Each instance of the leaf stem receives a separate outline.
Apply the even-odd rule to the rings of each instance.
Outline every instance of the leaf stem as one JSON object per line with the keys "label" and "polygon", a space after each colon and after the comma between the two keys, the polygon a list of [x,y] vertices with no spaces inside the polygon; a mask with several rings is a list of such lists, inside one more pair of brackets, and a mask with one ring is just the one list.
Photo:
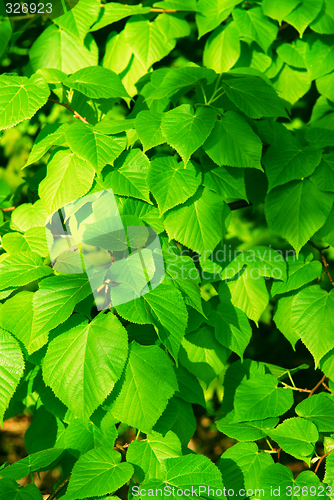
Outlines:
{"label": "leaf stem", "polygon": [[317,464],[315,469],[314,472],[316,474],[320,465],[324,458],[328,456],[333,450],[330,451],[320,457]]}
{"label": "leaf stem", "polygon": [[78,113],[67,103],[62,103],[58,101],[51,99],[53,98],[48,98],[48,101],[54,103],[58,104],[64,107],[72,112],[74,116],[74,118],[76,118],[80,120],[84,123],[88,124],[89,123],[85,117],[83,117]]}
{"label": "leaf stem", "polygon": [[51,500],[55,499],[59,492],[69,483],[71,476],[70,476],[62,482],[51,494],[48,498],[47,500]]}
{"label": "leaf stem", "polygon": [[203,95],[205,105],[209,104],[208,103],[207,99],[202,83],[200,83],[200,87]]}
{"label": "leaf stem", "polygon": [[141,430],[142,429],[138,429],[138,431],[136,435],[135,439],[136,441],[139,437]]}
{"label": "leaf stem", "polygon": [[326,378],[326,373],[321,379],[314,387],[310,392],[309,396],[308,397],[312,396],[318,387],[324,382]]}
{"label": "leaf stem", "polygon": [[326,274],[327,274],[329,279],[331,283],[333,283],[333,279],[330,274],[328,270],[328,268],[329,264],[327,262],[325,257],[322,252],[327,249],[330,248],[329,246],[320,248],[316,245],[310,240],[309,239],[308,243],[319,252],[321,256],[321,260],[323,265],[325,269]]}

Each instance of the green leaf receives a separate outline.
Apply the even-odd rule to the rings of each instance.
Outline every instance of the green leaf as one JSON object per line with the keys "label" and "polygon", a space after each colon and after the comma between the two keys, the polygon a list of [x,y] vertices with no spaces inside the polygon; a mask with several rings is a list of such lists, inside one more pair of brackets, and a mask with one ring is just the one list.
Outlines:
{"label": "green leaf", "polygon": [[125,462],[121,463],[121,454],[107,447],[102,447],[89,451],[80,457],[73,467],[71,478],[65,495],[63,500],[71,500],[84,499],[88,496],[100,496],[114,493],[122,486],[129,481],[133,474],[133,468],[131,464]]}
{"label": "green leaf", "polygon": [[334,401],[333,397],[326,393],[321,393],[319,394],[313,395],[301,402],[297,405],[295,410],[298,416],[308,419],[312,422],[317,426],[319,432],[333,432],[334,412]]}
{"label": "green leaf", "polygon": [[288,43],[284,43],[277,48],[277,53],[284,62],[289,65],[298,68],[302,69],[306,69],[307,64],[306,57],[306,53],[308,45],[304,42],[298,39],[290,44]]}
{"label": "green leaf", "polygon": [[212,252],[224,235],[225,231],[224,229],[225,221],[230,214],[230,210],[221,197],[205,187],[202,191],[197,191],[196,195],[179,208],[176,208],[166,216],[164,224],[170,240],[174,239],[185,245],[200,254],[206,251]]}
{"label": "green leaf", "polygon": [[[302,471],[295,480],[293,474],[289,468],[278,463],[268,466],[262,473],[259,482],[259,484],[263,485],[264,493],[266,499],[273,495],[278,496],[280,495],[286,497],[290,496],[290,491],[292,496],[298,499],[307,498],[310,500],[314,492],[323,491],[322,488],[325,489],[325,485],[321,483],[319,478],[313,471]],[[304,490],[304,496],[302,493]],[[324,496],[327,496],[325,492]]]}
{"label": "green leaf", "polygon": [[269,191],[278,185],[287,184],[289,181],[297,179],[302,179],[311,175],[321,160],[321,150],[310,147],[302,147],[293,143],[289,144],[285,143],[284,145],[271,145],[264,156],[263,163],[266,168],[266,173],[269,183]]}
{"label": "green leaf", "polygon": [[196,85],[199,85],[205,83],[209,85],[213,83],[217,76],[215,72],[206,68],[195,66],[187,66],[185,67],[169,70],[158,88],[153,92],[152,97],[154,99],[161,99],[169,95],[172,95],[183,89],[185,93]]}
{"label": "green leaf", "polygon": [[176,41],[172,40],[166,41],[165,37],[162,31],[160,31],[159,24],[146,20],[140,16],[133,16],[127,23],[124,30],[124,34],[125,40],[135,55],[144,67],[146,69],[150,68],[154,63],[160,60],[168,54],[175,46]]}
{"label": "green leaf", "polygon": [[323,4],[323,0],[302,0],[302,2],[289,14],[284,18],[285,21],[293,26],[299,33],[301,39],[304,32],[307,27],[317,16],[321,10]]}
{"label": "green leaf", "polygon": [[1,244],[8,254],[14,254],[18,252],[34,252],[43,257],[49,256],[48,241],[50,245],[53,239],[52,234],[43,227],[30,228],[23,234],[16,232],[7,233],[2,238]]}
{"label": "green leaf", "polygon": [[63,333],[55,338],[49,345],[43,364],[43,377],[46,384],[51,387],[57,397],[80,419],[88,419],[93,412],[106,398],[121,375],[127,358],[128,346],[126,330],[113,314],[98,314],[91,323],[86,322]]}
{"label": "green leaf", "polygon": [[318,33],[332,35],[334,30],[334,12],[333,5],[329,0],[324,0],[321,11],[318,15],[310,25],[311,28]]}
{"label": "green leaf", "polygon": [[203,55],[203,62],[205,66],[214,70],[218,73],[226,72],[233,67],[239,58],[240,54],[240,46],[239,33],[233,21],[226,27],[219,27],[211,34],[206,43]]}
{"label": "green leaf", "polygon": [[39,349],[47,343],[48,337],[47,333],[44,334],[35,338],[32,334],[33,309],[32,302],[34,296],[33,292],[23,291],[18,293],[6,301],[0,309],[0,323],[1,327],[8,331],[23,343],[29,354],[31,354]]}
{"label": "green leaf", "polygon": [[278,300],[273,319],[278,328],[290,343],[295,351],[295,345],[300,338],[293,327],[292,310],[294,295],[290,295],[285,297],[282,297]]}
{"label": "green leaf", "polygon": [[197,378],[187,370],[180,365],[175,369],[179,387],[179,391],[175,393],[175,396],[178,396],[185,401],[189,403],[199,404],[205,408],[206,406],[203,389],[199,382]]}
{"label": "green leaf", "polygon": [[56,446],[66,449],[76,458],[90,450],[104,445],[107,436],[110,445],[112,441],[112,438],[116,439],[117,433],[115,426],[111,427],[109,432],[103,433],[101,429],[91,422],[85,422],[79,419],[73,419],[56,441]]}
{"label": "green leaf", "polygon": [[[269,455],[264,453],[260,453],[256,444],[254,443],[236,443],[236,444],[227,450],[226,450],[217,463],[218,469],[221,471],[224,485],[227,488],[236,491],[243,488],[248,489],[256,489],[259,485],[259,479],[262,472],[265,468],[274,463],[272,457]],[[246,490],[244,496],[240,490],[239,496],[246,498]]]}
{"label": "green leaf", "polygon": [[265,82],[261,77],[255,76],[238,76],[226,75],[222,80],[222,87],[231,101],[242,111],[251,118],[272,117],[280,116],[287,117],[287,115],[282,102],[275,91],[272,86]]}
{"label": "green leaf", "polygon": [[304,70],[293,68],[286,64],[285,63],[283,67],[278,74],[273,80],[273,86],[276,91],[281,98],[286,100],[292,104],[294,104],[310,90],[312,81],[311,80],[308,72]]}
{"label": "green leaf", "polygon": [[334,72],[317,79],[316,82],[317,89],[320,94],[324,96],[331,101],[334,100],[333,81],[334,83]]}
{"label": "green leaf", "polygon": [[65,137],[65,132],[69,125],[66,123],[62,124],[47,124],[38,135],[35,141],[32,149],[29,155],[28,159],[23,168],[24,168],[40,160],[49,149],[53,145],[61,145],[66,142]]}
{"label": "green leaf", "polygon": [[327,155],[323,155],[320,164],[316,169],[314,173],[311,177],[311,181],[322,191],[327,191],[334,192],[333,186],[334,178],[334,156],[333,151]]}
{"label": "green leaf", "polygon": [[167,9],[172,9],[188,11],[197,11],[196,0],[163,0],[154,3],[153,6],[158,8]]}
{"label": "green leaf", "polygon": [[46,103],[50,93],[49,87],[39,75],[34,75],[29,78],[3,74],[0,77],[0,91],[1,95],[0,104],[0,130],[10,128],[27,119],[32,118],[41,107]]}
{"label": "green leaf", "polygon": [[30,60],[33,70],[37,70],[41,68],[51,68],[58,69],[68,74],[89,66],[94,66],[98,64],[98,48],[94,39],[89,33],[83,43],[78,43],[77,39],[66,31],[53,24],[45,29],[35,41],[29,51]]}
{"label": "green leaf", "polygon": [[213,128],[216,116],[216,111],[211,108],[199,107],[195,113],[192,106],[188,104],[184,104],[164,114],[161,125],[161,129],[167,143],[177,150],[186,165],[194,152],[203,144],[210,134]]}
{"label": "green leaf", "polygon": [[225,347],[236,353],[242,358],[245,350],[252,336],[252,331],[249,322],[245,313],[236,307],[234,307],[231,301],[231,295],[228,286],[222,282],[219,286],[219,294],[220,302],[217,307],[217,309],[212,311],[208,321],[211,326],[214,326],[216,339]]}
{"label": "green leaf", "polygon": [[316,366],[324,355],[334,347],[334,322],[333,318],[334,302],[334,289],[329,292],[321,289],[319,285],[313,285],[302,290],[295,296],[292,307],[292,312],[293,328],[314,357]]}
{"label": "green leaf", "polygon": [[[113,406],[111,411],[113,415],[124,423],[140,429],[144,432],[149,433],[166,407],[169,399],[178,388],[176,377],[171,364],[166,354],[158,346],[142,346],[133,341],[130,345],[130,353],[126,367],[125,374],[125,380],[121,390]],[[155,390],[159,384],[159,391]]]}
{"label": "green leaf", "polygon": [[167,432],[165,436],[153,431],[153,432],[148,435],[146,440],[137,441],[133,441],[130,445],[127,452],[127,461],[132,464],[141,468],[144,472],[146,478],[155,478],[160,476],[160,471],[161,465],[166,458],[177,457],[181,455],[181,443],[177,436],[171,431]]}
{"label": "green leaf", "polygon": [[178,205],[183,203],[196,193],[201,181],[201,175],[197,172],[193,163],[188,163],[185,169],[183,162],[178,163],[175,157],[162,156],[157,156],[152,159],[147,179],[148,185],[157,202],[161,214]]}
{"label": "green leaf", "polygon": [[101,9],[99,2],[96,0],[81,0],[63,15],[55,18],[55,24],[65,30],[76,38],[82,43],[90,27],[97,19]]}
{"label": "green leaf", "polygon": [[305,419],[294,417],[285,420],[274,429],[268,431],[269,436],[286,452],[298,459],[304,460],[310,464],[310,459],[314,453],[315,445],[319,438],[317,427],[311,422]]}
{"label": "green leaf", "polygon": [[4,479],[1,481],[1,485],[0,500],[41,500],[41,494],[39,489],[33,484],[29,484],[23,488],[15,481],[11,479]]}
{"label": "green leaf", "polygon": [[112,164],[125,148],[126,146],[126,139],[124,135],[112,137],[107,136],[99,132],[92,127],[81,122],[76,122],[69,127],[66,132],[66,139],[70,148],[80,158],[91,164],[98,173],[100,173],[104,166],[108,163]]}
{"label": "green leaf", "polygon": [[196,22],[198,28],[199,34],[198,38],[200,38],[207,33],[214,30],[218,26],[229,16],[232,11],[234,6],[241,2],[238,0],[199,0],[197,5]]}
{"label": "green leaf", "polygon": [[69,149],[61,149],[54,154],[47,165],[47,174],[39,186],[39,195],[49,214],[53,213],[68,203],[76,200],[84,195],[88,192],[92,185],[95,173],[94,167],[80,158]]}
{"label": "green leaf", "polygon": [[312,253],[308,255],[302,254],[296,260],[295,256],[288,256],[287,260],[288,266],[288,278],[286,282],[274,282],[271,289],[271,295],[287,293],[293,290],[295,290],[312,281],[321,275],[322,267],[320,262],[316,260],[313,260],[313,255]]}
{"label": "green leaf", "polygon": [[208,326],[204,326],[196,331],[186,335],[182,341],[182,345],[179,356],[180,363],[191,373],[198,378],[202,380],[208,385],[215,377],[221,373],[229,356],[230,351],[221,345],[217,340],[214,334],[213,329]]}
{"label": "green leaf", "polygon": [[245,174],[243,170],[230,167],[221,167],[208,171],[204,175],[203,185],[219,194],[223,198],[234,198],[248,200],[244,178]]}
{"label": "green leaf", "polygon": [[189,36],[191,31],[190,26],[188,22],[184,17],[184,13],[163,13],[159,14],[155,20],[155,22],[158,26],[160,30],[164,35],[167,41],[171,39]]}
{"label": "green leaf", "polygon": [[322,192],[308,179],[290,181],[289,183],[275,188],[266,196],[265,203],[265,212],[267,221],[270,228],[285,238],[293,247],[296,251],[298,257],[299,251],[313,235],[325,222],[330,212],[333,202],[332,194]]}
{"label": "green leaf", "polygon": [[114,72],[106,68],[99,66],[94,66],[81,69],[72,74],[71,76],[64,80],[63,84],[69,88],[77,90],[88,97],[96,99],[103,98],[129,97],[118,75]]}
{"label": "green leaf", "polygon": [[269,296],[264,279],[256,268],[248,266],[241,274],[236,281],[229,281],[228,286],[230,290],[232,303],[235,307],[240,309],[251,319],[257,324],[262,314],[266,308],[269,302]]}
{"label": "green leaf", "polygon": [[234,439],[245,442],[248,441],[256,441],[267,436],[267,430],[272,428],[276,426],[279,421],[278,417],[263,419],[265,420],[257,420],[249,422],[242,422],[238,423],[234,422],[234,411],[233,413],[233,417],[229,415],[221,419],[216,421],[217,427],[219,431]]}
{"label": "green leaf", "polygon": [[9,478],[17,480],[21,479],[27,476],[31,473],[36,472],[41,472],[50,469],[50,465],[54,463],[60,456],[63,452],[63,449],[59,448],[50,448],[52,449],[43,450],[39,452],[31,454],[25,458],[19,460],[10,466],[2,469],[0,474],[2,478]]}
{"label": "green leaf", "polygon": [[2,278],[0,288],[2,290],[12,286],[19,287],[46,276],[50,275],[53,271],[50,267],[43,265],[44,262],[40,255],[33,252],[18,252],[12,255],[8,255],[5,259],[0,262],[0,273]]}
{"label": "green leaf", "polygon": [[131,15],[141,14],[145,14],[151,11],[151,7],[143,7],[141,3],[136,5],[123,5],[114,1],[113,3],[103,4],[105,6],[99,10],[101,10],[101,14],[97,22],[93,26],[90,31],[95,31],[100,29],[110,24],[114,23],[127,17]]}
{"label": "green leaf", "polygon": [[0,423],[3,427],[3,418],[4,414],[24,372],[24,361],[21,350],[17,341],[11,334],[1,328],[0,329],[0,354],[1,358],[0,371]]}
{"label": "green leaf", "polygon": [[305,59],[306,66],[310,74],[311,78],[314,79],[324,76],[334,70],[334,48],[333,46],[334,36],[324,36],[320,37],[314,34],[309,39],[306,46]]}
{"label": "green leaf", "polygon": [[240,9],[233,9],[233,18],[236,23],[238,29],[241,36],[254,41],[266,52],[274,40],[276,39],[278,31],[278,27],[263,14],[261,7],[254,7],[248,10]]}
{"label": "green leaf", "polygon": [[263,12],[265,15],[277,20],[281,23],[291,11],[301,3],[301,0],[282,0],[278,3],[274,2],[274,3],[270,0],[263,0],[262,4],[261,4]]}
{"label": "green leaf", "polygon": [[277,387],[278,383],[276,378],[269,374],[253,376],[248,380],[243,380],[237,388],[235,394],[234,400],[235,418],[235,422],[249,421],[277,417],[288,411],[293,404],[293,391],[289,389],[285,389],[281,387]]}
{"label": "green leaf", "polygon": [[196,420],[193,412],[192,405],[175,396],[173,396],[170,400],[164,412],[158,421],[154,428],[154,430],[165,435],[171,429],[179,438],[183,446],[187,446],[190,440],[193,436],[196,429]]}
{"label": "green leaf", "polygon": [[325,223],[317,233],[315,233],[317,237],[322,239],[326,242],[330,244],[332,246],[334,246],[334,206],[333,206],[327,219]]}
{"label": "green leaf", "polygon": [[33,329],[32,334],[34,338],[38,338],[63,322],[71,315],[76,304],[91,294],[91,287],[86,275],[78,274],[70,274],[66,275],[53,276],[43,280],[39,284],[39,290],[34,294],[33,305],[34,310],[33,321]]}
{"label": "green leaf", "polygon": [[123,152],[114,165],[115,169],[108,172],[104,179],[104,184],[106,188],[111,188],[115,194],[134,197],[150,203],[152,203],[150,199],[149,190],[146,179],[149,169],[150,163],[146,155],[139,149],[131,149],[133,150]]}
{"label": "green leaf", "polygon": [[48,215],[41,200],[37,200],[34,204],[29,203],[25,203],[16,208],[12,215],[11,220],[11,228],[15,231],[21,231],[23,232],[33,228],[40,227],[44,227]]}
{"label": "green leaf", "polygon": [[241,115],[234,111],[227,111],[215,124],[213,131],[207,140],[204,144],[203,148],[208,155],[217,165],[222,166],[249,168],[255,168],[262,170],[261,162],[262,144],[259,138]]}
{"label": "green leaf", "polygon": [[163,114],[158,112],[150,111],[143,110],[136,116],[135,125],[136,130],[138,134],[139,138],[143,145],[143,150],[144,152],[152,148],[165,142],[164,138],[161,131],[161,122]]}

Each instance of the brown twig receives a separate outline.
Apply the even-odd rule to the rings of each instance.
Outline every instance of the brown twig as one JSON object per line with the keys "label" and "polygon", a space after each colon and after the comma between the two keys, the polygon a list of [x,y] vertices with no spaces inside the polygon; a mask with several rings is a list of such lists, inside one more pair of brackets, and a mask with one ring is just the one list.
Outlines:
{"label": "brown twig", "polygon": [[333,283],[333,279],[330,274],[328,270],[328,268],[329,264],[327,262],[325,257],[322,252],[327,249],[331,247],[330,246],[324,247],[321,248],[317,246],[310,240],[307,242],[312,246],[319,252],[321,256],[321,260],[323,265],[325,269],[326,274],[327,274],[329,279],[331,283]]}
{"label": "brown twig", "polygon": [[6,212],[10,212],[14,210],[15,210],[16,207],[11,207],[7,208],[0,208],[1,211]]}
{"label": "brown twig", "polygon": [[285,23],[279,27],[278,30],[280,31],[285,29],[290,26],[288,23]]}
{"label": "brown twig", "polygon": [[149,12],[164,13],[174,13],[179,12],[178,10],[174,9],[169,9],[155,8],[151,8],[151,11]]}
{"label": "brown twig", "polygon": [[326,377],[326,375],[323,375],[323,377],[321,379],[310,392],[309,396],[308,397],[312,396],[318,387],[325,381]]}
{"label": "brown twig", "polygon": [[314,471],[315,475],[316,474],[320,465],[324,458],[328,456],[333,450],[332,450],[328,452],[322,456],[320,458]]}
{"label": "brown twig", "polygon": [[51,500],[55,499],[57,494],[69,483],[71,476],[70,476],[62,482],[51,494],[48,498],[47,500]]}
{"label": "brown twig", "polygon": [[78,113],[67,103],[62,103],[51,98],[49,98],[48,101],[54,103],[58,104],[64,107],[73,113],[74,117],[75,118],[79,119],[84,123],[88,124],[89,123],[85,117],[83,117]]}

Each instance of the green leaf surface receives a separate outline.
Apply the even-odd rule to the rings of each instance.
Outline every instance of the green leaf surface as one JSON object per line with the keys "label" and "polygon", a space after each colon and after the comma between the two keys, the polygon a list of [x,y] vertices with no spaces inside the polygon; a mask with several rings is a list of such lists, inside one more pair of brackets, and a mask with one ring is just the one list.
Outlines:
{"label": "green leaf surface", "polygon": [[312,396],[304,400],[298,404],[295,410],[298,416],[302,417],[309,420],[314,423],[317,427],[319,432],[333,432],[334,412],[334,402],[333,397],[326,393],[320,393]]}
{"label": "green leaf surface", "polygon": [[47,166],[47,174],[39,186],[39,194],[48,213],[51,214],[70,202],[74,201],[86,194],[92,186],[95,173],[93,166],[80,158],[69,149],[63,149],[56,152],[52,157]]}
{"label": "green leaf surface", "polygon": [[114,23],[123,19],[131,15],[145,14],[150,12],[150,7],[143,7],[141,3],[136,5],[123,5],[117,2],[112,3],[104,4],[103,10],[101,7],[101,13],[97,21],[93,26],[90,31],[95,31],[100,29],[110,24]]}
{"label": "green leaf surface", "polygon": [[317,427],[312,422],[302,418],[292,417],[294,418],[287,419],[282,423],[278,425],[275,429],[268,431],[269,436],[286,452],[298,459],[304,460],[310,463],[310,458],[314,452],[315,444],[319,438]]}
{"label": "green leaf surface", "polygon": [[115,316],[110,313],[97,315],[91,323],[86,322],[59,335],[50,343],[43,364],[43,377],[46,384],[51,387],[55,394],[78,418],[87,419],[104,400],[110,392],[122,373],[127,357],[128,346],[126,330]]}
{"label": "green leaf surface", "polygon": [[4,414],[19,382],[23,374],[25,365],[21,350],[18,342],[10,333],[0,328],[0,353],[1,357],[0,374],[0,423],[2,427]]}
{"label": "green leaf surface", "polygon": [[318,15],[310,25],[311,28],[318,33],[332,35],[334,31],[334,10],[332,2],[328,0],[324,0],[321,11]]}
{"label": "green leaf surface", "polygon": [[212,190],[224,198],[234,198],[248,200],[244,176],[245,174],[243,170],[230,167],[221,167],[219,168],[215,168],[205,173],[204,176],[203,185]]}
{"label": "green leaf surface", "polygon": [[23,459],[19,460],[10,466],[5,468],[6,469],[1,470],[0,475],[3,478],[9,478],[17,480],[21,479],[27,476],[31,473],[38,471],[40,472],[49,469],[51,464],[57,460],[63,452],[63,449],[54,447],[50,449],[40,451],[40,452],[30,454],[30,455]]}
{"label": "green leaf surface", "polygon": [[47,124],[38,135],[35,141],[32,149],[29,155],[28,159],[23,168],[35,163],[42,158],[52,145],[61,145],[66,142],[65,137],[65,132],[68,127],[67,123],[63,124]]}
{"label": "green leaf surface", "polygon": [[0,75],[0,92],[1,96],[0,103],[0,130],[10,128],[27,119],[32,118],[41,107],[46,103],[50,93],[49,87],[39,75],[34,75],[29,78],[10,75]]}
{"label": "green leaf surface", "polygon": [[158,88],[152,93],[152,98],[157,99],[161,99],[180,90],[185,89],[185,91],[189,90],[195,86],[205,83],[211,85],[216,78],[216,73],[210,69],[196,66],[191,66],[169,70]]}
{"label": "green leaf surface", "polygon": [[321,289],[319,285],[314,285],[301,290],[296,296],[293,302],[292,313],[293,327],[313,356],[317,365],[323,356],[334,347],[333,313],[334,307],[334,294],[332,289],[329,294],[326,290]]}
{"label": "green leaf surface", "polygon": [[334,156],[333,152],[326,155],[323,155],[320,163],[310,178],[315,185],[322,191],[326,191],[333,192],[334,174]]}
{"label": "green leaf surface", "polygon": [[206,250],[213,251],[225,233],[224,227],[225,221],[228,217],[230,210],[219,195],[205,188],[201,191],[198,191],[194,197],[189,200],[182,206],[176,208],[166,216],[164,224],[167,232],[170,239],[174,239],[185,245],[198,253],[202,254]]}
{"label": "green leaf surface", "polygon": [[135,124],[136,130],[138,134],[139,138],[143,145],[143,150],[144,152],[152,148],[165,142],[164,138],[161,131],[161,127],[162,113],[151,111],[142,110],[136,117]]}
{"label": "green leaf surface", "polygon": [[294,323],[292,317],[292,309],[294,297],[295,296],[290,294],[289,296],[282,297],[278,300],[273,319],[277,327],[282,333],[290,343],[295,350],[295,345],[300,337],[296,332],[294,328]]}
{"label": "green leaf surface", "polygon": [[296,7],[301,3],[301,0],[280,0],[279,4],[270,0],[263,0],[262,4],[261,4],[263,12],[266,16],[270,17],[277,20],[281,23],[284,18]]}
{"label": "green leaf surface", "polygon": [[73,467],[71,478],[65,495],[63,500],[76,500],[83,499],[97,495],[100,496],[110,494],[115,492],[129,480],[133,474],[133,468],[131,464],[127,463],[121,463],[121,454],[105,446],[89,451],[80,457]]}
{"label": "green leaf surface", "polygon": [[288,270],[288,278],[286,282],[274,282],[271,289],[271,295],[287,293],[297,289],[319,277],[321,273],[322,267],[320,262],[316,260],[313,260],[313,255],[300,254],[298,259],[293,256],[287,256]]}
{"label": "green leaf surface", "polygon": [[53,239],[52,234],[46,231],[46,228],[42,227],[30,228],[23,234],[16,232],[7,233],[3,237],[1,242],[3,247],[7,253],[12,254],[19,252],[32,252],[36,253],[42,257],[45,257],[49,255],[48,243],[51,244]]}
{"label": "green leaf surface", "polygon": [[41,200],[37,200],[34,204],[29,203],[25,203],[17,207],[13,213],[11,219],[11,228],[15,231],[20,231],[24,232],[30,229],[38,227],[44,227],[48,215],[43,204]]}
{"label": "green leaf surface", "polygon": [[90,27],[97,19],[101,9],[99,2],[96,0],[81,0],[63,15],[55,18],[55,23],[61,28],[65,30],[76,38],[82,43]]}
{"label": "green leaf surface", "polygon": [[248,10],[244,10],[239,8],[233,10],[233,18],[236,23],[238,29],[241,36],[254,41],[266,52],[271,44],[276,39],[278,31],[278,27],[263,14],[261,7],[254,7]]}
{"label": "green leaf surface", "polygon": [[277,425],[279,421],[278,417],[271,418],[267,418],[263,420],[236,423],[233,419],[234,415],[233,413],[233,417],[229,415],[221,419],[216,421],[217,427],[219,431],[234,439],[244,442],[251,441],[255,441],[259,439],[267,437],[267,429],[271,429]]}
{"label": "green leaf surface", "polygon": [[198,38],[200,38],[205,34],[214,30],[218,26],[229,16],[232,11],[234,6],[241,2],[238,0],[199,0],[197,5],[196,22],[198,28],[199,34]]}
{"label": "green leaf surface", "polygon": [[50,267],[43,265],[43,260],[40,255],[33,252],[17,252],[16,254],[10,255],[0,262],[1,283],[0,288],[2,290],[12,286],[19,287],[41,278],[45,277],[51,274],[52,270]]}
{"label": "green leaf surface", "polygon": [[234,399],[235,417],[235,422],[249,421],[275,417],[282,415],[293,405],[293,392],[289,389],[285,389],[281,387],[277,387],[278,381],[271,374],[266,374],[252,377],[248,380],[243,380],[236,390]]}
{"label": "green leaf surface", "polygon": [[147,179],[148,184],[151,191],[157,201],[161,215],[175,206],[183,203],[195,194],[200,184],[201,178],[200,174],[196,170],[194,165],[191,161],[185,168],[183,162],[178,163],[175,157],[158,156],[152,159]]}
{"label": "green leaf surface", "polygon": [[323,2],[322,0],[302,0],[302,2],[289,14],[284,18],[285,21],[293,26],[300,34],[300,38],[302,38],[304,32],[308,25],[317,17],[321,10]]}
{"label": "green leaf surface", "polygon": [[98,66],[94,66],[86,68],[80,69],[64,80],[63,84],[69,88],[77,90],[88,97],[96,99],[103,98],[129,97],[118,75],[114,72],[106,68]]}
{"label": "green leaf surface", "polygon": [[333,46],[334,36],[326,36],[320,37],[313,34],[308,40],[305,53],[305,60],[306,66],[313,80],[326,75],[334,70],[334,51]]}
{"label": "green leaf surface", "polygon": [[80,159],[84,160],[94,167],[94,168],[99,174],[104,166],[108,163],[112,164],[125,148],[126,146],[126,140],[123,134],[118,135],[120,136],[110,137],[99,132],[92,127],[81,122],[78,122],[71,125],[66,132],[66,139],[71,149]]}
{"label": "green leaf surface", "polygon": [[262,170],[261,162],[262,145],[261,141],[248,124],[246,120],[238,113],[234,111],[227,111],[215,124],[214,128],[211,134],[204,144],[203,148],[208,155],[217,165],[244,168],[256,168]]}
{"label": "green leaf surface", "polygon": [[[121,390],[112,408],[112,414],[123,422],[140,429],[146,433],[150,431],[166,407],[169,399],[178,388],[177,380],[170,362],[166,354],[158,346],[141,346],[135,342],[130,343],[130,353],[126,367],[125,374],[125,379]],[[159,384],[159,391],[155,390]]]}
{"label": "green leaf surface", "polygon": [[191,105],[184,104],[164,114],[161,125],[162,133],[167,143],[177,150],[186,165],[194,152],[203,144],[210,134],[213,128],[216,116],[216,112],[211,108],[200,107],[195,112]]}
{"label": "green leaf surface", "polygon": [[332,194],[322,192],[308,179],[303,179],[290,182],[288,184],[274,188],[267,196],[265,202],[265,212],[267,221],[270,228],[286,239],[293,247],[298,255],[300,250],[313,235],[325,222],[330,212],[333,202]]}
{"label": "green leaf surface", "polygon": [[205,66],[214,70],[218,73],[226,72],[233,67],[239,58],[241,50],[239,36],[239,32],[234,22],[233,22],[224,27],[221,26],[215,29],[208,39],[206,43],[203,55],[203,62]]}

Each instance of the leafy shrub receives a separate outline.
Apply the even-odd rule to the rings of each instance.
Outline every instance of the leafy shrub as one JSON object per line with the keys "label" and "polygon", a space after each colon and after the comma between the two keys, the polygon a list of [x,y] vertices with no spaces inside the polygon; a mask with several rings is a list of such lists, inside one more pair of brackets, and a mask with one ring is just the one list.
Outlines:
{"label": "leafy shrub", "polygon": [[[1,250],[0,261],[0,422],[23,412],[33,417],[24,441],[29,456],[0,470],[0,499],[42,499],[37,485],[20,486],[18,480],[58,466],[61,476],[49,498],[70,500],[106,498],[113,494],[158,498],[170,496],[217,497],[328,496],[333,485],[334,381],[334,299],[330,266],[334,248],[334,5],[331,0],[249,0],[168,0],[138,4],[81,0],[71,11],[40,26],[12,35],[8,18],[1,21],[2,65],[0,119],[3,161],[11,157],[0,181]],[[213,427],[237,442],[222,454],[217,463],[187,447],[197,428],[194,412],[216,417]],[[128,251],[129,236],[116,237],[110,229],[117,214],[125,227],[134,227],[132,253]],[[309,389],[297,388],[293,376],[302,380],[307,365],[299,363],[301,344],[310,362]],[[55,213],[61,230],[71,230],[70,245],[45,227]],[[138,437],[125,447],[115,443],[118,435],[131,426]],[[269,331],[272,342],[263,356],[254,348],[254,336],[264,343]],[[294,478],[287,457],[302,461],[306,470]],[[97,239],[83,239],[89,225]],[[269,351],[284,346],[276,361]],[[316,474],[326,457],[325,477]],[[93,200],[86,212],[82,208],[88,198]],[[110,201],[104,202],[101,193],[110,193]],[[160,245],[151,246],[157,233]]]}

